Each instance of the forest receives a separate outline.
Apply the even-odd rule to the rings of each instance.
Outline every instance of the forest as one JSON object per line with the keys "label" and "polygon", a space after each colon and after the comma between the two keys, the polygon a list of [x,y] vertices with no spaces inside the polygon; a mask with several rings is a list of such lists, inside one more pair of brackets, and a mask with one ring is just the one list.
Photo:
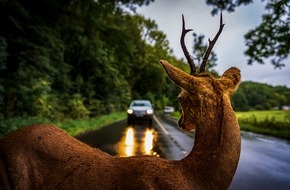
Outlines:
{"label": "forest", "polygon": [[159,31],[155,22],[123,10],[121,6],[130,6],[149,3],[141,0],[119,2],[124,4],[119,4],[113,1],[95,1],[91,0],[81,1],[65,0],[59,1],[43,0],[39,1],[21,0],[1,1],[0,9],[1,15],[0,20],[1,26],[0,39],[1,56],[0,61],[0,113],[2,119],[26,115],[55,118],[69,117],[74,118],[93,116],[124,110],[133,98],[144,98],[151,99],[157,107],[167,103],[164,94],[171,89],[166,83],[165,74],[159,63],[160,58],[174,60],[170,53],[168,42],[164,33]]}
{"label": "forest", "polygon": [[262,110],[271,110],[273,109],[280,110],[285,106],[289,106],[290,104],[290,89],[285,86],[271,86],[271,85],[254,82],[248,81],[246,81],[241,83],[237,91],[233,94],[232,99],[232,103],[235,110],[236,111]]}
{"label": "forest", "polygon": [[[188,71],[188,66],[182,60],[175,58],[164,33],[160,31],[154,20],[147,19],[133,12],[137,6],[146,6],[154,0],[86,0],[82,1],[74,0],[0,0],[0,121],[11,118],[36,116],[60,120],[67,118],[82,118],[93,117],[125,110],[131,100],[140,98],[151,100],[156,109],[161,109],[166,105],[178,107],[177,97],[179,90],[169,79],[159,63],[159,59],[164,59],[181,68]],[[234,109],[239,111],[252,110],[265,110],[279,108],[284,105],[290,105],[290,89],[284,86],[273,87],[269,85],[252,82],[245,82],[240,85],[239,90],[233,95],[232,100]],[[212,62],[207,69],[213,69],[214,63]]]}

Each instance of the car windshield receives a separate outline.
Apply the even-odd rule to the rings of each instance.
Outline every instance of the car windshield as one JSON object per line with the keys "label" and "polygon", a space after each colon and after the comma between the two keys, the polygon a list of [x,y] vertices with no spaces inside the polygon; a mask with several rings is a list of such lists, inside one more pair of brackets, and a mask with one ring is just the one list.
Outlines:
{"label": "car windshield", "polygon": [[140,107],[150,106],[150,104],[146,102],[135,102],[131,105],[134,106],[142,106]]}

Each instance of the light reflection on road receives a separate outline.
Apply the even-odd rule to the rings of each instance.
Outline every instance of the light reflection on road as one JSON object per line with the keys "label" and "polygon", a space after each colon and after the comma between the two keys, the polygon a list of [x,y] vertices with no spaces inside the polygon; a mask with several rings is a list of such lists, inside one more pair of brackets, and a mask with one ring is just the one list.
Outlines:
{"label": "light reflection on road", "polygon": [[128,126],[125,130],[121,139],[117,144],[116,148],[118,156],[124,157],[140,155],[154,155],[158,156],[156,152],[153,150],[154,146],[154,142],[156,142],[157,138],[157,132],[156,130],[147,128],[141,129],[136,130],[136,128],[132,126]]}
{"label": "light reflection on road", "polygon": [[147,155],[152,155],[151,153],[153,148],[154,138],[153,132],[155,131],[147,129],[146,130],[144,140],[144,146],[143,144],[144,149],[144,153]]}
{"label": "light reflection on road", "polygon": [[[126,130],[125,135],[126,136],[121,139],[125,138],[125,146],[122,148],[126,149],[124,150],[125,154],[124,156],[131,156],[135,154],[134,151],[135,140],[134,139],[134,129],[131,127],[130,127]],[[120,145],[118,150],[120,150],[122,147],[122,145]]]}

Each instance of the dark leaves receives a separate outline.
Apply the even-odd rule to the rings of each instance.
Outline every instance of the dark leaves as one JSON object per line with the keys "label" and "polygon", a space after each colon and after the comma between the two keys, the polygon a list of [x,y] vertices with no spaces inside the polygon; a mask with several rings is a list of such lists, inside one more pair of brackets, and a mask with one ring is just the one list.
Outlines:
{"label": "dark leaves", "polygon": [[267,14],[263,15],[263,20],[261,24],[253,30],[249,31],[245,36],[247,49],[245,53],[249,58],[248,63],[251,64],[254,62],[263,63],[270,59],[271,63],[273,64],[274,68],[281,68],[286,65],[283,63],[287,58],[290,52],[290,19],[289,6],[289,2],[286,0],[278,1],[272,0],[267,4],[266,8],[268,12]]}

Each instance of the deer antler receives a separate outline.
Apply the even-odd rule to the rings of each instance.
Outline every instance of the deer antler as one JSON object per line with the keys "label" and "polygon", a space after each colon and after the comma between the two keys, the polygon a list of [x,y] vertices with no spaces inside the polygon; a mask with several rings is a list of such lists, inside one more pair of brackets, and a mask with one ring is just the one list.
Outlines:
{"label": "deer antler", "polygon": [[212,41],[209,39],[208,38],[209,44],[209,45],[208,49],[207,49],[205,54],[203,58],[203,60],[200,67],[200,73],[204,72],[205,71],[205,67],[208,60],[208,58],[218,38],[222,31],[224,26],[222,16],[222,12],[220,15],[220,27],[216,35]]}
{"label": "deer antler", "polygon": [[192,29],[185,29],[185,25],[184,16],[182,13],[182,32],[180,40],[181,46],[185,56],[190,66],[191,72],[190,74],[193,75],[197,74],[196,73],[196,67],[185,45],[184,39],[187,32],[192,31]]}

